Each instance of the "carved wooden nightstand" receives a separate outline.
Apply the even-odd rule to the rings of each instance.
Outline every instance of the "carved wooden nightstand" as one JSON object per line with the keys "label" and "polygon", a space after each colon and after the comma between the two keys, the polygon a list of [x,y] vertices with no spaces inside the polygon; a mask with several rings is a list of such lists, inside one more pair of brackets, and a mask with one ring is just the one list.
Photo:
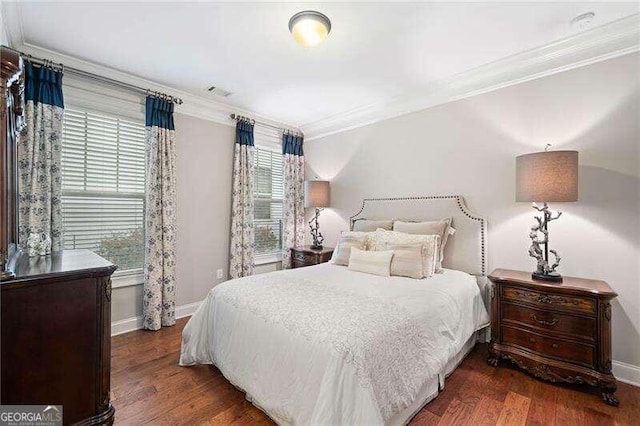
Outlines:
{"label": "carved wooden nightstand", "polygon": [[561,382],[592,385],[599,387],[603,400],[610,405],[619,405],[614,395],[617,387],[615,378],[611,373],[611,300],[618,296],[605,281],[565,277],[563,283],[555,283],[533,280],[529,272],[497,269],[488,278],[495,284],[492,293],[492,339],[489,345],[488,363],[496,367],[500,358],[509,360],[536,377],[553,382]]}
{"label": "carved wooden nightstand", "polygon": [[296,268],[315,265],[327,262],[331,259],[334,249],[331,247],[325,247],[319,250],[311,249],[310,246],[303,246],[301,247],[297,247],[291,248],[292,264],[292,268]]}

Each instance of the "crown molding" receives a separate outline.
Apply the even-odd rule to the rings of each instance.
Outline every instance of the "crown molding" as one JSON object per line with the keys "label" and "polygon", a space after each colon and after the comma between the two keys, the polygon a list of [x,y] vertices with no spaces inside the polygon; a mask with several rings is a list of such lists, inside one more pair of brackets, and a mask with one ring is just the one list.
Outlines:
{"label": "crown molding", "polygon": [[414,93],[387,101],[374,103],[360,107],[316,121],[301,125],[307,141],[357,128],[402,115],[426,109],[438,105],[507,87],[631,53],[640,51],[640,14],[635,14],[630,16],[558,41],[492,62],[434,83],[418,94]]}
{"label": "crown molding", "polygon": [[[81,59],[27,42],[24,35],[20,2],[0,2],[3,26],[6,30],[10,47],[23,53],[51,60],[84,71],[96,74],[126,83],[171,95],[183,99],[183,104],[175,106],[175,112],[234,127],[236,122],[229,117],[233,113],[249,117],[269,125],[299,130],[298,126],[288,123],[248,110],[201,96],[106,66]],[[117,94],[123,90],[111,90],[101,87],[95,89],[102,94],[106,92],[113,98],[119,98],[131,102],[132,94]],[[91,85],[79,83],[75,78],[74,86],[87,90]],[[105,86],[99,83],[93,86]],[[138,96],[143,102],[142,96]]]}

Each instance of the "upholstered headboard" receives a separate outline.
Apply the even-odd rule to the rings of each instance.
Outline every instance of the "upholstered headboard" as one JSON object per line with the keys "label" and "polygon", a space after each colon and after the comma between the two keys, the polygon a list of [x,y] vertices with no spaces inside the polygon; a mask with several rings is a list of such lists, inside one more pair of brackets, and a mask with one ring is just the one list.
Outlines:
{"label": "upholstered headboard", "polygon": [[443,264],[445,268],[460,270],[476,276],[484,277],[487,273],[487,258],[486,254],[487,244],[487,223],[484,218],[472,213],[467,209],[463,197],[458,195],[446,195],[442,196],[432,196],[364,199],[361,210],[351,217],[350,225],[352,230],[355,221],[361,219],[380,220],[433,221],[448,217],[452,217],[452,225],[456,230],[455,234],[450,236],[445,247],[445,260]]}

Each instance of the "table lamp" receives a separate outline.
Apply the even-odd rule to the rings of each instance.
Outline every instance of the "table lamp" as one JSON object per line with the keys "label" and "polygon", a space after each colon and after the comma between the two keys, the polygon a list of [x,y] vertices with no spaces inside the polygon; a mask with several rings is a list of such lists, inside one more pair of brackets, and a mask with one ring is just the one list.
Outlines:
{"label": "table lamp", "polygon": [[[557,252],[549,249],[549,222],[557,219],[563,214],[559,211],[554,212],[549,209],[548,202],[571,202],[578,201],[578,151],[549,151],[550,144],[546,146],[545,151],[523,155],[516,157],[516,202],[524,201],[533,202],[533,208],[543,214],[535,217],[536,223],[531,229],[529,236],[532,241],[529,251],[529,255],[537,260],[537,268],[532,274],[533,279],[556,282],[562,282],[562,276],[555,270],[559,264],[561,259]],[[553,264],[549,265],[549,251],[555,258]],[[543,202],[543,207],[539,206],[536,202]]]}
{"label": "table lamp", "polygon": [[305,181],[305,208],[315,208],[315,215],[309,222],[313,242],[310,248],[319,250],[323,248],[322,244],[325,239],[319,231],[319,214],[323,207],[329,207],[330,203],[330,186],[328,181]]}

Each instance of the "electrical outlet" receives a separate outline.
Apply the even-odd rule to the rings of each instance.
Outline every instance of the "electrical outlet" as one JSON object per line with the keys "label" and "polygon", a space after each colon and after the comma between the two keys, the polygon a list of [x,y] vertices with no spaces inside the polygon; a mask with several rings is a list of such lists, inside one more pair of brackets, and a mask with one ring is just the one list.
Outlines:
{"label": "electrical outlet", "polygon": [[217,279],[222,279],[223,277],[223,269],[218,269],[217,272]]}

